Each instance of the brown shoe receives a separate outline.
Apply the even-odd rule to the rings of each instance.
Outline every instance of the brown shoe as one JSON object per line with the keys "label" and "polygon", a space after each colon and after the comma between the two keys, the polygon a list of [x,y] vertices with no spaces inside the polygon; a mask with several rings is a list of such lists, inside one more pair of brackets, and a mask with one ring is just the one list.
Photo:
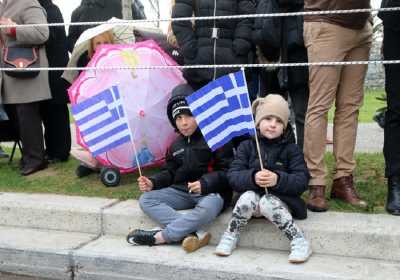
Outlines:
{"label": "brown shoe", "polygon": [[363,208],[367,207],[367,203],[359,197],[354,187],[354,183],[352,174],[349,176],[345,176],[334,180],[333,183],[331,193],[331,198],[334,198],[342,200],[354,206],[363,207]]}
{"label": "brown shoe", "polygon": [[184,250],[188,253],[194,252],[195,251],[202,247],[206,246],[209,242],[211,238],[211,234],[208,232],[202,232],[200,236],[198,238],[198,234],[195,234],[187,236],[182,242],[182,246]]}
{"label": "brown shoe", "polygon": [[307,202],[307,208],[312,211],[315,212],[324,212],[328,210],[328,206],[327,202],[325,198],[325,186],[321,185],[316,185],[312,186],[309,186],[309,198]]}

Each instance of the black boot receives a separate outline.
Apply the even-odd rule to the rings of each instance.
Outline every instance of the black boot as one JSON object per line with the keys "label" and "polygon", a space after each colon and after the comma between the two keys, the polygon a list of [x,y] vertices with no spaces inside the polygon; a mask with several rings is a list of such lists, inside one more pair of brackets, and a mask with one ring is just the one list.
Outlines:
{"label": "black boot", "polygon": [[396,215],[400,215],[400,177],[394,176],[395,177],[390,177],[388,181],[388,194],[387,198],[386,209],[389,214]]}

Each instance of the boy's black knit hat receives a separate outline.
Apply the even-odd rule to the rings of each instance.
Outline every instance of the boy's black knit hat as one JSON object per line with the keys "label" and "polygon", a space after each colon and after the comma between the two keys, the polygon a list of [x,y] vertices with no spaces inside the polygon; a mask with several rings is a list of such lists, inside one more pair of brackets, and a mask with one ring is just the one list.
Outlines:
{"label": "boy's black knit hat", "polygon": [[186,100],[185,98],[193,93],[194,91],[190,85],[186,84],[182,84],[175,87],[172,92],[171,97],[168,102],[167,107],[167,115],[170,122],[173,127],[176,128],[176,124],[175,121],[177,116],[184,113],[190,115],[192,115]]}

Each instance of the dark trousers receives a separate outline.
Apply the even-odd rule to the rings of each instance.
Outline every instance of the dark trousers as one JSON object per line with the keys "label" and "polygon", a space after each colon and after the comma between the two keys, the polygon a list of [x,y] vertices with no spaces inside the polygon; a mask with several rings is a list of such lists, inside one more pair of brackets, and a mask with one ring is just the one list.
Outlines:
{"label": "dark trousers", "polygon": [[[385,159],[386,167],[385,173],[387,177],[396,176],[400,176],[400,64],[385,64],[385,74],[386,76],[385,87],[387,95],[387,111],[385,117],[384,140],[384,146],[383,150]],[[400,30],[395,30],[388,28],[384,28],[384,32],[383,51],[385,60],[400,60]]]}
{"label": "dark trousers", "polygon": [[[260,92],[260,96],[265,96],[271,93],[277,93],[282,95],[286,98],[290,95],[291,105],[295,115],[296,133],[296,141],[299,147],[303,150],[304,136],[304,127],[305,117],[307,110],[309,93],[308,78],[308,67],[291,67],[289,68],[281,68],[279,74],[275,71],[265,72],[267,71],[261,71],[260,76],[261,81]],[[287,59],[289,63],[300,62],[306,62],[308,61],[306,48],[302,47],[289,51]]]}
{"label": "dark trousers", "polygon": [[39,102],[32,102],[34,103],[14,104],[6,105],[6,110],[9,116],[11,122],[15,127],[19,134],[19,137],[22,144],[22,155],[21,168],[27,168],[36,167],[44,162],[44,146],[42,124],[40,113],[40,106]]}
{"label": "dark trousers", "polygon": [[68,159],[71,147],[71,135],[69,119],[69,114],[67,104],[58,104],[51,101],[42,101],[41,104],[41,114],[45,131],[44,136],[46,149],[46,153],[49,158],[57,159],[63,161]]}

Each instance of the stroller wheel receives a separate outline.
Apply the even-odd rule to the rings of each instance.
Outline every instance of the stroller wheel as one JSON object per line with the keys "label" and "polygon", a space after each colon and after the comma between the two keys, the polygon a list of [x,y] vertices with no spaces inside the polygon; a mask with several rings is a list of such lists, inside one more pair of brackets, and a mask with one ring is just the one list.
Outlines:
{"label": "stroller wheel", "polygon": [[107,187],[115,187],[119,185],[121,179],[120,172],[118,169],[106,167],[103,167],[101,170],[100,174],[101,182]]}

